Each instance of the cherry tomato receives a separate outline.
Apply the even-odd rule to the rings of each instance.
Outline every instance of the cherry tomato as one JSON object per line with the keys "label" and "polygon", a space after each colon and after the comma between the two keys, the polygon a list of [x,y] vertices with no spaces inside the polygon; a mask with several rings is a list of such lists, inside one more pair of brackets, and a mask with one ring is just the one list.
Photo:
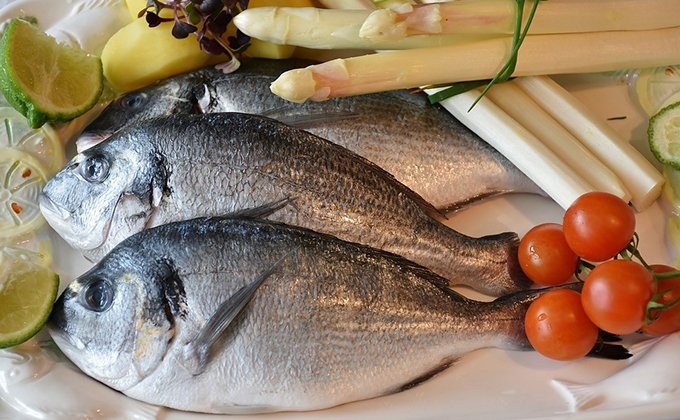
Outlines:
{"label": "cherry tomato", "polygon": [[565,240],[561,225],[553,223],[546,223],[534,227],[525,234],[520,243],[518,251],[518,259],[524,273],[535,283],[543,285],[557,285],[565,283],[575,272],[579,258],[571,249]]}
{"label": "cherry tomato", "polygon": [[597,192],[591,192],[578,197],[565,213],[563,221],[563,228],[566,241],[574,252],[584,259],[596,262],[608,260],[625,248],[632,238],[635,230],[635,216],[632,209],[621,199],[609,193]]}
{"label": "cherry tomato", "polygon": [[595,346],[598,336],[598,329],[588,317],[581,304],[581,297],[578,292],[568,289],[557,289],[546,292],[540,296],[530,305],[525,317],[525,329],[527,337],[535,350],[547,357],[558,360],[573,360],[584,356]]}
{"label": "cherry tomato", "polygon": [[[680,330],[680,305],[676,305],[669,309],[655,313],[653,310],[652,315],[661,315],[649,325],[643,325],[642,332],[652,335],[665,335]],[[669,290],[656,300],[662,304],[668,304],[680,298],[680,277],[672,277],[658,280],[657,291],[661,292],[667,290]],[[662,273],[676,271],[675,268],[665,265],[652,265],[651,267],[655,273]]]}
{"label": "cherry tomato", "polygon": [[582,291],[582,302],[585,311],[594,324],[605,331],[616,334],[630,334],[641,328],[644,322],[647,304],[653,294],[653,278],[651,273],[639,263],[627,260],[612,260],[601,264],[594,268],[585,280]]}

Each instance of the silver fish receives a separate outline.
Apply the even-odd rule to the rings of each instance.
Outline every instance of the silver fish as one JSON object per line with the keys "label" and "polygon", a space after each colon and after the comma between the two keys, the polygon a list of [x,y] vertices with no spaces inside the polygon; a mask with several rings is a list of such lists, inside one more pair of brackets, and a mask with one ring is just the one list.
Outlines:
{"label": "silver fish", "polygon": [[476,348],[530,349],[523,330],[524,311],[537,292],[526,291],[488,303],[469,300],[446,287],[446,280],[397,256],[299,228],[248,218],[201,218],[151,228],[128,238],[85,274],[71,283],[56,303],[47,328],[61,350],[87,374],[133,398],[149,403],[184,410],[214,413],[267,412],[285,410],[314,410],[397,392],[421,382],[450,365],[453,361]]}
{"label": "silver fish", "polygon": [[406,91],[397,91],[295,105],[270,93],[269,86],[284,70],[307,66],[309,62],[298,60],[252,60],[245,62],[237,72],[229,74],[210,68],[168,79],[141,90],[124,95],[114,102],[85,130],[79,141],[79,151],[124,127],[146,119],[178,113],[238,112],[265,115],[299,127],[349,149],[375,163],[441,210],[453,210],[487,197],[510,192],[542,193],[540,189],[503,156],[441,108],[429,104],[424,94],[413,94]]}
{"label": "silver fish", "polygon": [[221,215],[289,198],[294,203],[271,216],[276,220],[333,235],[342,239],[390,251],[429,268],[456,284],[468,285],[493,296],[524,288],[531,284],[522,272],[517,259],[518,237],[512,232],[478,238],[467,237],[434,220],[442,216],[432,206],[380,168],[343,148],[304,131],[261,116],[230,113],[201,115],[176,115],[149,121],[130,127],[78,155],[44,187],[40,200],[42,212],[52,227],[71,245],[92,260],[100,258],[123,239],[148,227],[203,216]]}

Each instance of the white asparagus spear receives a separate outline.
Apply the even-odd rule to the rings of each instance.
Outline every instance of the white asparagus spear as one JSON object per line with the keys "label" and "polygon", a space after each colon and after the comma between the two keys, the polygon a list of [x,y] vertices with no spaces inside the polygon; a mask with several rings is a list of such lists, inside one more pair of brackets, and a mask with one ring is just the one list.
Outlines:
{"label": "white asparagus spear", "polygon": [[236,16],[233,22],[243,33],[254,38],[282,45],[292,45],[315,49],[337,49],[396,50],[428,47],[455,44],[491,38],[494,35],[482,34],[472,34],[436,35],[424,37],[408,37],[400,36],[396,41],[383,36],[380,40],[373,40],[360,37],[359,33],[364,20],[370,16],[370,11],[358,10],[329,10],[305,7],[298,8],[260,7],[259,8],[247,9]]}
{"label": "white asparagus spear", "polygon": [[547,112],[517,86],[513,81],[497,84],[486,93],[490,100],[530,132],[551,150],[572,169],[597,190],[612,193],[627,202],[631,199],[631,195],[612,171],[597,158]]}
{"label": "white asparagus spear", "polygon": [[367,9],[372,10],[378,8],[372,0],[318,0],[319,3],[324,7],[328,9],[340,9],[344,10],[353,9]]}
{"label": "white asparagus spear", "polygon": [[[529,34],[545,34],[631,30],[648,30],[679,26],[680,4],[677,0],[600,0],[596,1],[562,0],[551,0],[540,3],[529,29]],[[512,34],[514,29],[516,6],[516,0],[459,0],[459,1],[418,5],[397,10],[382,9],[372,12],[364,25],[369,24],[373,27],[369,34],[377,39],[387,34],[394,35],[389,29],[397,25],[401,26],[400,33],[403,37],[427,34],[483,33]],[[530,10],[533,6],[533,1],[529,0],[525,3],[523,16],[525,25]]]}
{"label": "white asparagus spear", "polygon": [[548,77],[542,76],[516,79],[517,85],[592,152],[599,159],[607,165],[621,180],[632,195],[631,202],[638,211],[644,210],[660,196],[664,181],[663,177],[657,169],[629,143],[620,137],[617,132],[565,89]]}
{"label": "white asparagus spear", "polygon": [[[492,79],[508,60],[512,42],[509,38],[496,38],[466,44],[388,52],[336,60],[283,73],[271,86],[273,92],[285,99],[300,103],[309,100],[324,100],[330,98],[459,81]],[[680,28],[672,28],[646,31],[631,31],[527,36],[519,51],[518,61],[514,75],[519,76],[607,71],[619,69],[661,66],[680,62]]]}
{"label": "white asparagus spear", "polygon": [[[405,5],[396,9],[360,10],[333,10],[313,8],[279,7],[264,7],[248,9],[236,16],[233,22],[241,31],[252,37],[278,44],[285,44],[317,49],[343,49],[352,48],[381,50],[392,49],[421,48],[455,42],[456,37],[441,35],[456,34],[465,39],[474,36],[488,38],[512,34],[514,29],[516,0],[459,0],[459,1],[411,6]],[[540,3],[529,30],[529,34],[541,34],[614,31],[621,30],[647,30],[679,26],[680,0],[608,0],[590,1],[568,0],[551,0]],[[528,17],[533,1],[526,1],[524,19]]]}
{"label": "white asparagus spear", "polygon": [[[581,195],[595,189],[560,159],[557,155],[526,129],[497,106],[488,97],[483,97],[472,110],[467,111],[480,94],[480,90],[473,90],[444,100],[440,103],[453,115],[474,132],[500,152],[532,180],[562,207],[566,209],[577,198]],[[425,91],[432,94],[438,90],[434,89]]]}

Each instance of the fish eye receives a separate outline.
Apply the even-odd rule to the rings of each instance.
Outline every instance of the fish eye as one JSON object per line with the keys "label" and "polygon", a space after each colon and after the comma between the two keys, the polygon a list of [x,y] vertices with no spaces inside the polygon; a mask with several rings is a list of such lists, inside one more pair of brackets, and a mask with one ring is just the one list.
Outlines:
{"label": "fish eye", "polygon": [[146,104],[147,100],[147,95],[138,91],[137,93],[130,93],[123,96],[119,98],[118,103],[122,108],[129,109],[136,109]]}
{"label": "fish eye", "polygon": [[106,179],[108,175],[110,166],[108,160],[104,156],[98,155],[88,157],[85,161],[84,164],[80,166],[82,173],[83,177],[89,182],[94,182],[99,183]]}
{"label": "fish eye", "polygon": [[108,281],[100,279],[94,281],[88,285],[85,291],[84,296],[85,303],[88,308],[96,312],[103,312],[109,309],[113,302],[114,294],[114,290],[112,284]]}

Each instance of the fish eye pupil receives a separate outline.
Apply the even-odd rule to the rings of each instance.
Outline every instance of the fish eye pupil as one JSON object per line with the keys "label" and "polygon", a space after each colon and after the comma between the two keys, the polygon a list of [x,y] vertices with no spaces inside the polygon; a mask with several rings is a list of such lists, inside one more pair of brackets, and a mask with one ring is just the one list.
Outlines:
{"label": "fish eye pupil", "polygon": [[85,302],[89,308],[96,312],[102,312],[108,309],[113,302],[113,297],[114,293],[112,285],[108,282],[104,280],[97,280],[90,284],[85,293]]}
{"label": "fish eye pupil", "polygon": [[134,109],[139,107],[145,103],[146,95],[139,93],[134,94],[129,94],[123,97],[121,104],[124,108]]}
{"label": "fish eye pupil", "polygon": [[107,160],[102,156],[93,156],[88,158],[83,166],[83,175],[86,180],[92,182],[100,182],[104,180],[108,175],[109,169],[109,164]]}

